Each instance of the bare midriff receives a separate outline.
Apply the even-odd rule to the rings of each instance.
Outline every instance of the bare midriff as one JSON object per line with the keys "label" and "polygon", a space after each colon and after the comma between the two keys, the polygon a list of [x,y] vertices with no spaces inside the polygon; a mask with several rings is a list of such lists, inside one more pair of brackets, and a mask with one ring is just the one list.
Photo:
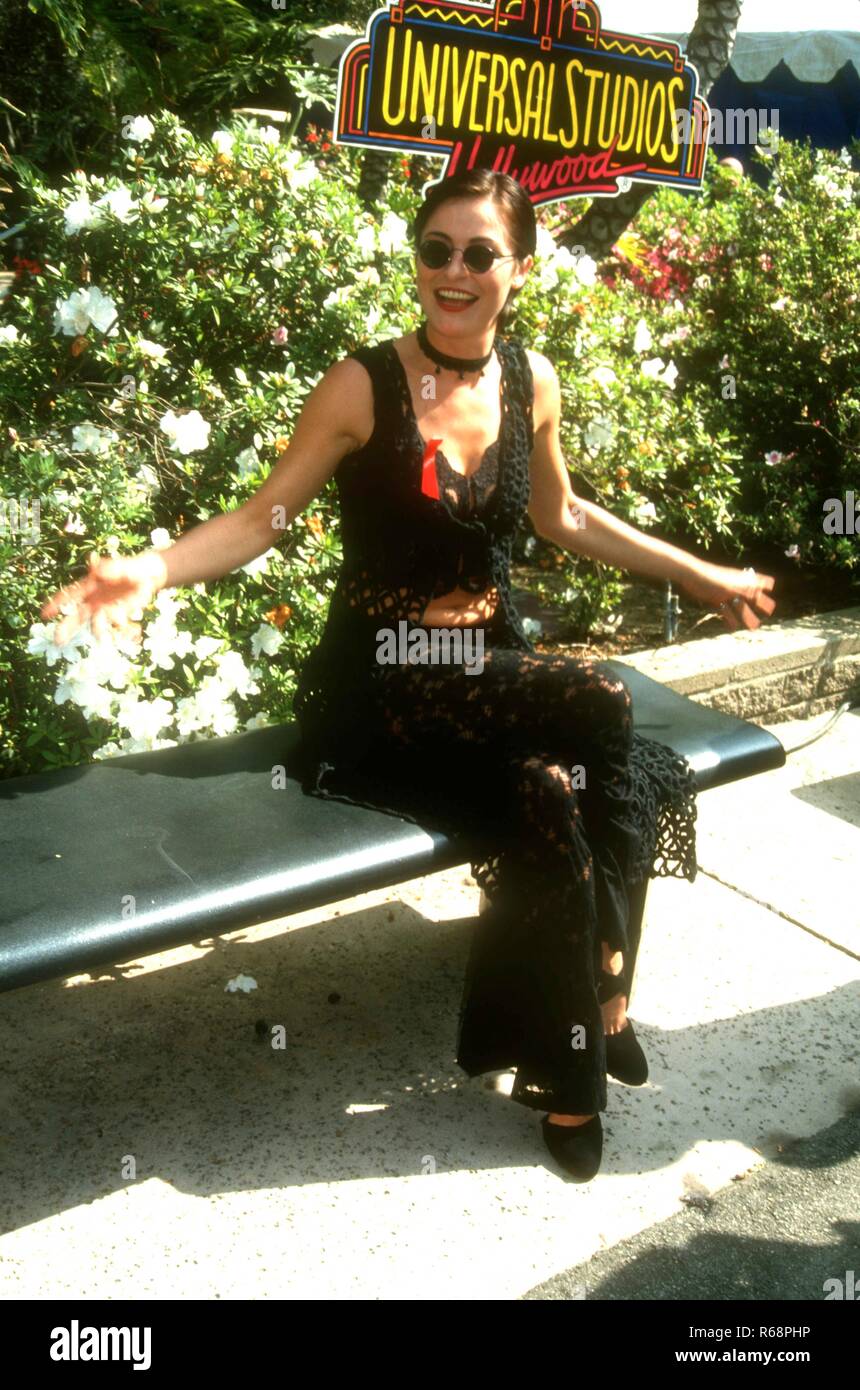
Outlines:
{"label": "bare midriff", "polygon": [[476,594],[457,588],[432,600],[425,610],[420,621],[420,626],[431,627],[451,627],[475,625],[489,621],[499,602],[498,590],[493,587],[481,594]]}

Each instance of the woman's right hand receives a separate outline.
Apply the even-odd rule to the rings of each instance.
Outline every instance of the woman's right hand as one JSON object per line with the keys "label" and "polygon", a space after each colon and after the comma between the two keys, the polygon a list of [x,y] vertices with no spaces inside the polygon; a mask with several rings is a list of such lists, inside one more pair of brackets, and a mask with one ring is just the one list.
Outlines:
{"label": "woman's right hand", "polygon": [[90,558],[88,574],[82,579],[55,592],[40,609],[42,618],[48,620],[63,610],[64,615],[55,627],[54,640],[57,645],[64,645],[89,619],[94,637],[98,640],[123,635],[137,645],[141,639],[141,625],[133,617],[149,605],[163,582],[164,573],[163,566],[156,553],[150,551],[131,556],[97,556],[94,551]]}

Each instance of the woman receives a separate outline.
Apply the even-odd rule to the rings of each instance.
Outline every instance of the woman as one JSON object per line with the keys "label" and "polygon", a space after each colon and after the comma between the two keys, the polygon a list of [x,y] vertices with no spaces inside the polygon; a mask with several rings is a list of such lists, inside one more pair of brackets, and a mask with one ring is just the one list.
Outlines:
{"label": "woman", "polygon": [[[573,495],[559,441],[560,391],[554,368],[544,356],[496,334],[533,264],[537,230],[532,205],[519,184],[507,176],[478,168],[431,187],[415,221],[417,291],[425,319],[416,332],[359,350],[330,367],[305,402],[288,450],[250,501],[193,529],[167,550],[94,562],[86,579],[53,596],[41,613],[48,618],[70,601],[72,613],[57,629],[58,642],[89,616],[98,636],[111,624],[138,634],[134,616],[162,588],[218,578],[262,553],[334,475],[340,495],[344,558],[323,636],[300,674],[295,709],[301,732],[305,791],[366,804],[448,829],[486,833],[487,854],[471,867],[490,905],[475,934],[461,1010],[457,1061],[470,1075],[514,1066],[513,1100],[544,1111],[543,1139],[567,1173],[580,1182],[592,1178],[600,1165],[607,1073],[641,1085],[648,1067],[625,1014],[628,889],[656,871],[695,876],[694,782],[687,762],[662,745],[633,734],[630,692],[606,664],[534,652],[511,601],[509,564],[513,535],[527,512],[540,536],[614,566],[672,582],[698,601],[717,603],[728,628],[754,627],[773,610],[773,578],[714,565],[644,534]],[[480,661],[462,659],[477,645]]]}

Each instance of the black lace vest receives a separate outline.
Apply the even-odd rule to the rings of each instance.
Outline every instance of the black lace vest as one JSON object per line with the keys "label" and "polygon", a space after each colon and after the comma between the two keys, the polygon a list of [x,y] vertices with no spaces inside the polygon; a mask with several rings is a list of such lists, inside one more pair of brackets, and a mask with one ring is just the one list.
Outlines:
{"label": "black lace vest", "polygon": [[495,486],[472,513],[447,501],[445,486],[436,498],[423,489],[425,446],[414,414],[406,372],[391,340],[351,353],[369,372],[373,386],[374,428],[366,444],[343,457],[335,473],[340,508],[343,557],[323,634],[299,675],[293,709],[305,739],[314,745],[319,760],[342,761],[346,752],[359,753],[372,734],[373,683],[379,671],[377,631],[400,623],[418,624],[431,600],[459,588],[478,594],[494,587],[500,597],[493,623],[497,641],[533,652],[512,600],[509,570],[513,538],[526,513],[529,494],[529,458],[533,443],[533,378],[525,349],[518,339],[496,337],[495,346],[501,361],[501,426],[498,440],[487,452],[481,469],[496,454]]}

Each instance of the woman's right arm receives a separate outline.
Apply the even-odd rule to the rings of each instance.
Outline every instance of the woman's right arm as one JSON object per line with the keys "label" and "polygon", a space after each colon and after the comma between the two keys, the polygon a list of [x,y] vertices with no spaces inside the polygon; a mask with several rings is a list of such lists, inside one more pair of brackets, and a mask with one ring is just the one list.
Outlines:
{"label": "woman's right arm", "polygon": [[149,549],[131,556],[103,557],[92,562],[87,577],[53,594],[40,611],[47,620],[66,608],[66,615],[55,630],[54,639],[61,646],[91,617],[94,634],[103,636],[111,624],[136,636],[139,625],[128,622],[130,613],[148,605],[158,590],[216,579],[239,568],[269,549],[330,479],[343,456],[365,442],[372,430],[373,406],[369,375],[357,361],[346,358],[333,364],[308,394],[288,446],[256,493],[239,507],[198,524],[165,550]]}

